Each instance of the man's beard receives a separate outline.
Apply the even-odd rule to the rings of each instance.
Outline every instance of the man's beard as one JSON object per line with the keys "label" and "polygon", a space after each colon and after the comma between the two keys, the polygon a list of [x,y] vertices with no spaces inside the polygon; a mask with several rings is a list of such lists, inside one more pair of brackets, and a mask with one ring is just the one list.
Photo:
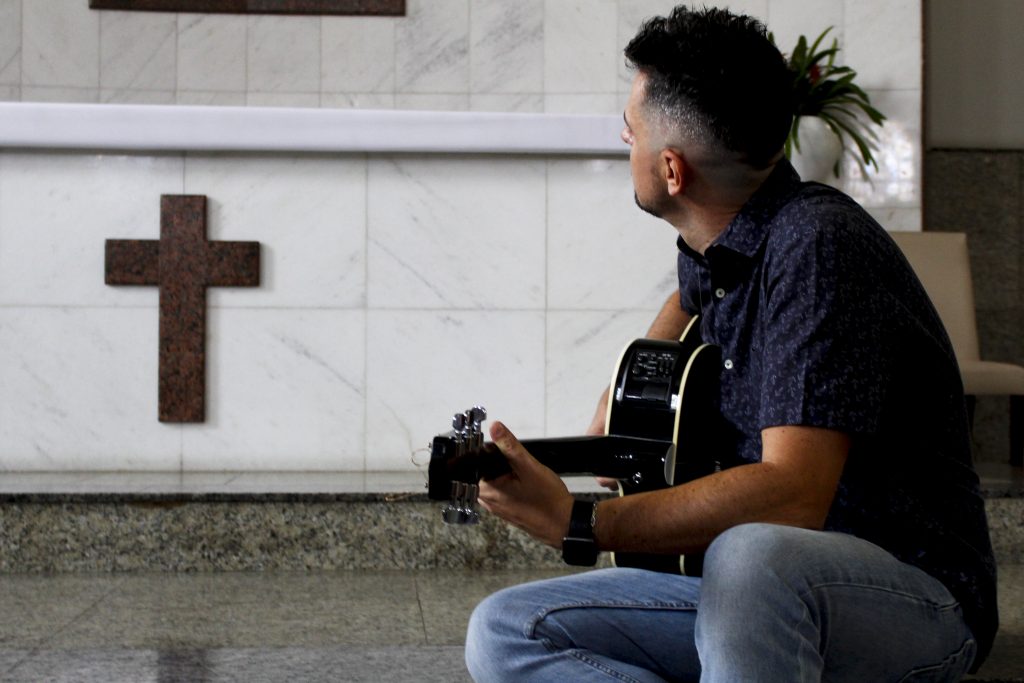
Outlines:
{"label": "man's beard", "polygon": [[634,193],[634,199],[637,206],[643,211],[657,218],[662,218],[662,213],[656,208],[652,206],[643,204],[635,190]]}

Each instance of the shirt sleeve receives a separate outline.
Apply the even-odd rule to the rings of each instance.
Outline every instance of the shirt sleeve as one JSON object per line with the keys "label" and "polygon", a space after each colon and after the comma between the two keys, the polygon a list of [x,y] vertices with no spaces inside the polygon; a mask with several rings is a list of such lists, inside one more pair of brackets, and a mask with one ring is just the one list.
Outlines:
{"label": "shirt sleeve", "polygon": [[889,366],[887,347],[878,316],[872,313],[879,305],[878,286],[873,287],[871,241],[857,238],[863,234],[854,217],[831,212],[797,228],[774,231],[768,242],[762,286],[762,299],[765,343],[762,353],[762,380],[759,419],[762,428],[783,425],[803,425],[833,429],[853,434],[872,434],[878,430]]}

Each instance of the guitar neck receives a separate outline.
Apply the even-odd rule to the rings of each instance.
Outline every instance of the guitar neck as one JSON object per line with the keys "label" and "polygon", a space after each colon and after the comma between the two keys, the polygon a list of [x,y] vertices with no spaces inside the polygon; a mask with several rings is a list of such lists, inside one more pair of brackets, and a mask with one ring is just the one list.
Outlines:
{"label": "guitar neck", "polygon": [[[584,436],[523,440],[522,445],[540,462],[562,476],[599,476],[620,479],[666,479],[667,464],[674,464],[674,444],[670,441],[618,435]],[[482,458],[479,472],[483,478],[492,478],[510,471],[507,463],[493,444],[487,443],[484,450],[491,456]]]}

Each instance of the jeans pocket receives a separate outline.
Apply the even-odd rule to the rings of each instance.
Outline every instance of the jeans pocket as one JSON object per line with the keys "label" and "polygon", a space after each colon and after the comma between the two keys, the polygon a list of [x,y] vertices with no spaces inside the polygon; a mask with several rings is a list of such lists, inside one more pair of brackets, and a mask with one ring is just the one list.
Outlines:
{"label": "jeans pocket", "polygon": [[973,662],[976,652],[976,644],[973,638],[969,638],[962,644],[961,648],[938,663],[913,669],[900,679],[898,683],[954,683],[961,680]]}

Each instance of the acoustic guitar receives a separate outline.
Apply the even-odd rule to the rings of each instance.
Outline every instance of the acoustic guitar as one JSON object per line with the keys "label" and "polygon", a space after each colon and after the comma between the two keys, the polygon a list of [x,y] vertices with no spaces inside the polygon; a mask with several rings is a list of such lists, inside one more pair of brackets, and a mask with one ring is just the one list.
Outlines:
{"label": "acoustic guitar", "polygon": [[[613,371],[604,435],[522,440],[524,447],[543,464],[563,476],[591,475],[618,479],[620,496],[674,486],[720,470],[721,462],[715,458],[714,425],[720,418],[716,406],[721,353],[719,347],[701,342],[697,317],[693,318],[679,340],[636,339],[624,348]],[[479,520],[477,497],[479,480],[495,478],[509,471],[507,462],[493,443],[485,442],[481,426],[487,411],[478,406],[454,415],[451,431],[433,437],[428,473],[428,498],[448,502],[442,509],[442,520],[449,524],[476,524]],[[685,556],[613,552],[614,565],[699,576],[702,570],[702,555]]]}

